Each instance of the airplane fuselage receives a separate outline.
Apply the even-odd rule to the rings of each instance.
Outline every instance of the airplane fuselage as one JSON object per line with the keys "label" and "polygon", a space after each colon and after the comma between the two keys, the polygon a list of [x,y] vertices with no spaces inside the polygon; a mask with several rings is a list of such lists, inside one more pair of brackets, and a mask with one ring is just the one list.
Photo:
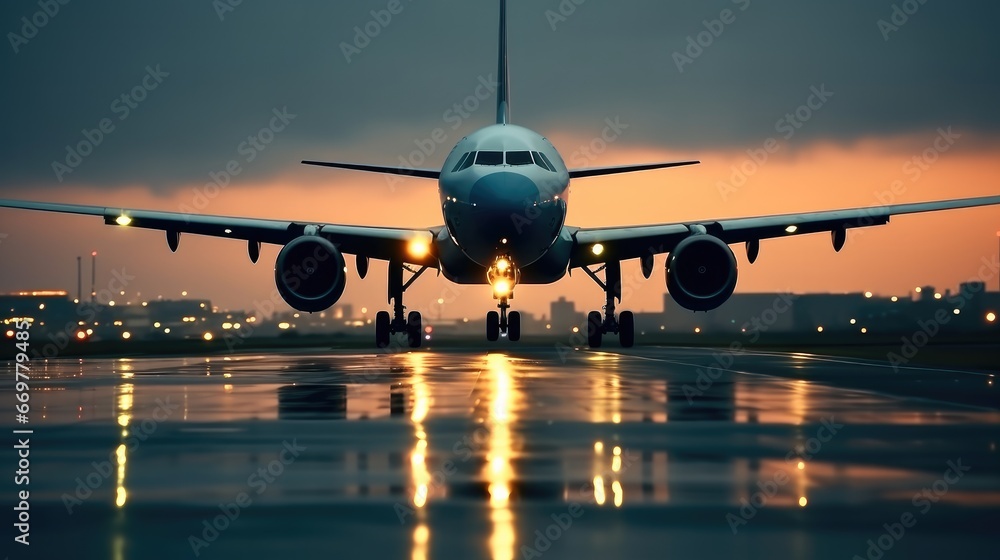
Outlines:
{"label": "airplane fuselage", "polygon": [[547,283],[556,281],[565,274],[569,263],[569,239],[563,233],[567,210],[570,177],[565,164],[555,148],[546,138],[528,129],[513,125],[492,125],[463,138],[446,158],[439,181],[439,193],[447,235],[436,240],[442,259],[442,272],[453,281],[464,283],[486,283],[485,270],[501,257],[509,258],[522,272],[524,283]]}

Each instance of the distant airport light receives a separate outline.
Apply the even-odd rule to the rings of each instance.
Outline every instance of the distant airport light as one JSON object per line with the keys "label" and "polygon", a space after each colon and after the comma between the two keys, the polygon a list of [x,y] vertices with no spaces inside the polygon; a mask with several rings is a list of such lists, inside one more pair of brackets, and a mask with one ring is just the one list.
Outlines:
{"label": "distant airport light", "polygon": [[794,225],[789,225],[785,230],[787,233],[792,234],[796,233],[798,231],[798,227]]}
{"label": "distant airport light", "polygon": [[694,331],[696,334],[700,334],[701,333],[701,329],[700,327],[696,327]]}
{"label": "distant airport light", "polygon": [[954,315],[959,315],[961,314],[961,310],[957,308],[953,310]]}
{"label": "distant airport light", "polygon": [[86,338],[87,334],[83,331],[78,331],[76,335],[76,337],[80,340],[82,340]]}
{"label": "distant airport light", "polygon": [[222,324],[222,329],[225,330],[229,330],[233,328],[233,324],[228,322]]}
{"label": "distant airport light", "polygon": [[817,329],[817,332],[822,333],[824,332],[824,328],[823,326],[819,326]]}
{"label": "distant airport light", "polygon": [[916,293],[920,293],[922,292],[922,288],[920,287],[916,287],[915,290]]}
{"label": "distant airport light", "polygon": [[507,238],[503,238],[502,240],[501,238],[501,244],[505,244],[504,245],[508,244],[508,240]]}
{"label": "distant airport light", "polygon": [[866,328],[862,328],[861,331],[862,334],[866,334],[868,333],[868,329]]}
{"label": "distant airport light", "polygon": [[153,325],[154,328],[159,328],[161,327],[161,323],[159,322],[155,322]]}
{"label": "distant airport light", "polygon": [[204,340],[209,341],[211,341],[214,337],[211,332],[206,332],[203,336]]}
{"label": "distant airport light", "polygon": [[39,310],[43,310],[45,309],[45,305],[46,304],[42,303],[40,304],[39,305]]}
{"label": "distant airport light", "polygon": [[808,502],[807,498],[803,496],[804,497],[800,497],[798,502],[800,507],[804,507],[806,506]]}
{"label": "distant airport light", "polygon": [[797,468],[800,470],[804,470],[805,468],[805,464],[803,461],[799,461],[797,465]]}
{"label": "distant airport light", "polygon": [[991,312],[987,313],[986,318],[987,322],[992,323],[993,323],[997,320],[997,316],[995,312]]}
{"label": "distant airport light", "polygon": [[112,301],[109,301],[109,306],[113,307],[113,306],[117,305],[116,304],[114,300],[110,300]]}
{"label": "distant airport light", "polygon": [[604,246],[602,244],[598,243],[593,245],[592,250],[592,251],[595,256],[599,256],[603,254],[604,250]]}
{"label": "distant airport light", "polygon": [[429,253],[429,247],[427,243],[420,239],[414,239],[409,242],[407,249],[410,255],[415,258],[425,258]]}
{"label": "distant airport light", "polygon": [[282,330],[287,330],[291,327],[290,323],[286,322],[283,322],[279,323],[278,328]]}
{"label": "distant airport light", "polygon": [[[575,333],[579,333],[580,331],[579,327],[573,327],[572,332]],[[11,333],[9,336],[13,336]]]}
{"label": "distant airport light", "polygon": [[[368,312],[368,311],[367,307],[363,307],[361,310],[362,314],[367,314]],[[249,320],[248,318],[248,322],[253,322]]]}
{"label": "distant airport light", "polygon": [[870,291],[868,291],[864,293],[865,297],[865,298],[869,299],[873,298],[874,294]]}
{"label": "distant airport light", "polygon": [[856,325],[857,321],[856,319],[851,319],[850,322],[851,325]]}
{"label": "distant airport light", "polygon": [[188,294],[188,292],[186,291],[182,291],[181,293],[182,297],[186,297]]}
{"label": "distant airport light", "polygon": [[5,333],[8,338],[12,338],[15,336],[15,332],[13,330],[9,330]]}
{"label": "distant airport light", "polygon": [[116,223],[121,226],[127,226],[131,224],[132,220],[129,216],[123,214],[116,218]]}
{"label": "distant airport light", "polygon": [[124,331],[121,336],[125,340],[127,340],[131,338],[131,333],[127,331]]}
{"label": "distant airport light", "polygon": [[89,329],[89,327],[86,331],[86,335],[89,336],[91,336],[93,333],[94,332],[93,329]]}
{"label": "distant airport light", "polygon": [[552,327],[551,324],[546,324],[545,328],[547,329],[545,330],[551,330]]}
{"label": "distant airport light", "polygon": [[425,335],[425,340],[431,340],[431,336],[432,335],[429,334]]}
{"label": "distant airport light", "polygon": [[894,303],[899,301],[899,298],[897,296],[893,296],[891,299],[892,303],[893,301]]}
{"label": "distant airport light", "polygon": [[941,300],[943,296],[941,293],[935,293],[934,298],[937,300]]}
{"label": "distant airport light", "polygon": [[165,328],[163,332],[165,333],[163,334],[170,334],[171,330],[170,328]]}

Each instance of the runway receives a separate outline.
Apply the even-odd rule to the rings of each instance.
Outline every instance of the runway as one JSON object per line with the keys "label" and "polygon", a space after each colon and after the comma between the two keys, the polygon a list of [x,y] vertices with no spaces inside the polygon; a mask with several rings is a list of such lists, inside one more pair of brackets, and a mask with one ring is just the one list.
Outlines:
{"label": "runway", "polygon": [[[116,359],[58,359],[32,365],[29,548],[7,540],[9,558],[158,558],[640,558],[980,558],[994,555],[1000,510],[1000,402],[992,373],[893,367],[881,363],[807,355],[657,347],[595,351],[565,347],[497,345],[493,348],[386,353],[342,349],[203,357]],[[10,517],[16,491],[8,475],[2,504]],[[7,432],[21,427],[5,416]],[[15,469],[17,458],[8,451],[8,468]],[[9,403],[14,383],[3,386]]]}

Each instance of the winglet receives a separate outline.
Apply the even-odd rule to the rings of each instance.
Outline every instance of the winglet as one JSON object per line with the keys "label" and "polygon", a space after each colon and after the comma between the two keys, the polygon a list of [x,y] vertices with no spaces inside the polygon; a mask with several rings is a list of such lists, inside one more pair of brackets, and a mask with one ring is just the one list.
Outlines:
{"label": "winglet", "polygon": [[505,125],[510,123],[509,92],[510,88],[509,79],[509,71],[507,47],[507,0],[500,0],[500,7],[498,80],[497,101],[497,124]]}

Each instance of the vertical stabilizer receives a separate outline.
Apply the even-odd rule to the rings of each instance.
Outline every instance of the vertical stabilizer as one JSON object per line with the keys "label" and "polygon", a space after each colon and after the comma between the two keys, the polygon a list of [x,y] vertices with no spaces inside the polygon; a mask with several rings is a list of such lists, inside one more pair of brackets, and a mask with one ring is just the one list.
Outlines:
{"label": "vertical stabilizer", "polygon": [[507,46],[507,0],[500,0],[499,48],[498,88],[497,93],[497,124],[510,124],[509,96],[509,72]]}

